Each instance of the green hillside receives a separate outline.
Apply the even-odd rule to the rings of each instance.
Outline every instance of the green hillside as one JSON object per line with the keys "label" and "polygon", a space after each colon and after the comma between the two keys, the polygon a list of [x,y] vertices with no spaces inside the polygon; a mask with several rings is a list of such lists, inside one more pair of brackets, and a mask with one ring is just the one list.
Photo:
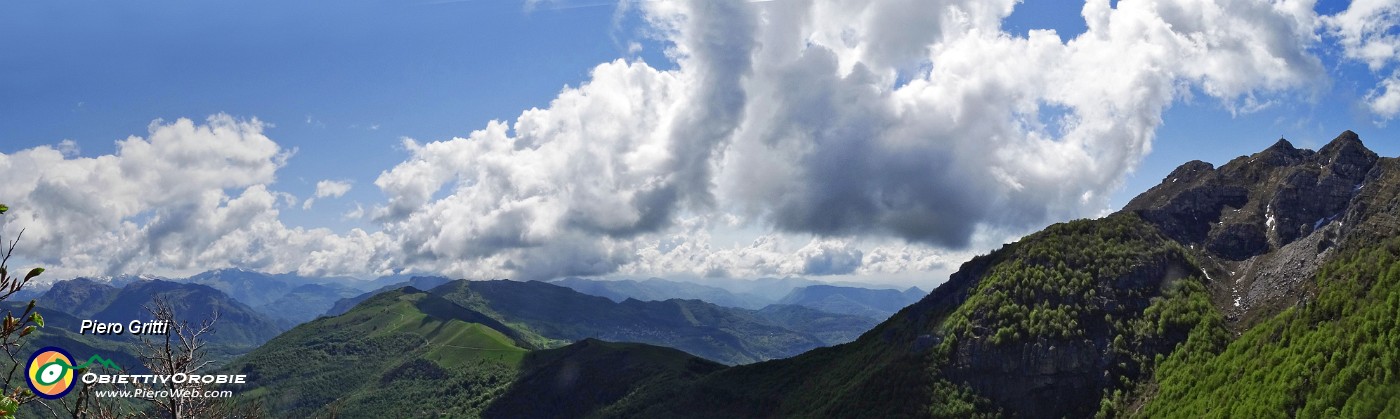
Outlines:
{"label": "green hillside", "polygon": [[1127,394],[1154,363],[1192,335],[1217,336],[1225,332],[1219,315],[1210,307],[1202,281],[1185,250],[1133,214],[1121,214],[1106,218],[1059,224],[968,263],[943,286],[852,343],[810,351],[796,357],[724,369],[691,382],[654,387],[594,412],[605,416],[677,417],[966,417],[981,413],[1039,417],[1051,412],[1078,417],[1095,415],[1102,405],[1111,410],[1116,395]]}
{"label": "green hillside", "polygon": [[1400,240],[1391,240],[1384,244],[1357,251],[1323,267],[1316,280],[1321,291],[1315,300],[1305,302],[1255,326],[1217,353],[1218,345],[1205,345],[1179,352],[1163,363],[1157,372],[1158,388],[1145,396],[1150,401],[1134,414],[1149,417],[1400,417],[1400,314]]}
{"label": "green hillside", "polygon": [[411,287],[376,295],[343,315],[315,320],[292,329],[231,364],[227,370],[249,375],[250,386],[238,390],[241,397],[257,399],[278,416],[407,417],[442,414],[453,416],[474,416],[510,383],[523,356],[531,346],[514,331],[478,313]]}
{"label": "green hillside", "polygon": [[[514,418],[572,418],[583,417],[639,394],[674,389],[678,384],[687,383],[725,367],[720,364],[690,355],[675,349],[632,343],[615,343],[586,339],[566,347],[532,352],[524,358],[519,376],[509,389],[484,412],[484,417]],[[603,410],[602,415],[633,415],[635,411]]]}

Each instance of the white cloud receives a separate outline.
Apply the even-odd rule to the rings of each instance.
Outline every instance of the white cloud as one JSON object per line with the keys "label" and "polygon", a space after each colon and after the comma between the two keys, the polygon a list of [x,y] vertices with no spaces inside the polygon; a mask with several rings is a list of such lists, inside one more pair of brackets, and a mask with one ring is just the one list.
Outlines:
{"label": "white cloud", "polygon": [[[676,64],[672,69],[627,59],[598,64],[583,85],[565,88],[546,107],[527,110],[513,121],[494,121],[462,138],[428,142],[401,141],[408,158],[374,180],[387,201],[345,213],[346,218],[367,217],[380,231],[339,233],[282,226],[273,175],[290,154],[262,135],[262,124],[218,115],[202,126],[186,120],[152,125],[150,139],[129,138],[112,157],[68,158],[46,146],[0,157],[0,170],[48,174],[19,180],[0,200],[36,202],[43,215],[8,220],[42,234],[41,258],[87,269],[204,269],[226,265],[316,273],[377,273],[401,267],[468,277],[548,278],[567,275],[680,273],[705,276],[874,275],[944,271],[967,252],[1061,219],[1102,214],[1110,194],[1148,151],[1166,108],[1195,91],[1245,113],[1325,79],[1320,61],[1309,53],[1320,25],[1309,1],[1164,0],[1155,2],[1091,0],[1082,9],[1089,30],[1072,39],[1038,29],[1021,38],[1000,31],[1001,22],[1018,3],[1014,0],[887,1],[645,2],[638,6]],[[304,204],[348,193],[351,184],[325,180]],[[749,231],[752,243],[730,246],[712,243],[719,229]],[[1381,105],[1399,101],[1386,92],[1373,100]]]}
{"label": "white cloud", "polygon": [[267,188],[295,150],[284,150],[262,132],[265,126],[258,120],[238,120],[226,115],[214,115],[201,125],[187,119],[151,123],[147,137],[131,137],[117,142],[115,154],[87,158],[67,157],[52,147],[40,147],[0,155],[0,171],[7,173],[6,188],[0,191],[0,200],[14,208],[0,219],[0,232],[11,238],[24,229],[23,258],[55,268],[52,278],[78,274],[142,273],[180,274],[222,267],[237,266],[281,272],[360,273],[377,272],[397,263],[386,235],[355,230],[341,236],[324,229],[287,228],[278,220],[279,208],[295,202],[295,198]]}
{"label": "white cloud", "polygon": [[353,210],[348,211],[342,215],[342,218],[349,220],[355,219],[359,219],[363,218],[366,214],[366,210],[360,203],[356,202]]}
{"label": "white cloud", "polygon": [[[474,268],[520,273],[519,260],[546,261],[562,250],[591,253],[542,276],[627,269],[771,272],[856,271],[868,262],[887,267],[913,257],[833,245],[858,237],[894,237],[926,249],[969,246],[978,231],[1025,231],[1051,221],[1101,212],[1108,195],[1148,150],[1163,111],[1190,87],[1246,111],[1266,105],[1268,95],[1304,87],[1324,76],[1319,61],[1306,52],[1314,37],[1316,15],[1302,3],[1176,1],[1120,3],[1117,10],[1098,0],[1085,4],[1088,33],[1067,41],[1046,30],[1015,38],[998,29],[1017,2],[970,0],[911,6],[897,2],[653,2],[640,5],[649,21],[671,44],[668,52],[679,68],[662,72],[642,62],[610,62],[596,67],[588,84],[566,90],[546,108],[526,111],[512,124],[496,122],[466,138],[424,144],[406,143],[413,156],[375,181],[390,197],[378,213],[390,234],[401,237],[410,260],[475,260]],[[770,238],[818,235],[805,250],[780,251],[763,240],[742,249],[714,249],[689,241],[662,252],[661,242],[680,216],[732,214],[777,229]],[[686,246],[715,255],[700,260]]]}
{"label": "white cloud", "polygon": [[348,181],[326,180],[321,180],[316,184],[316,188],[314,193],[314,197],[307,199],[303,204],[303,209],[307,211],[311,209],[316,199],[320,198],[335,197],[337,198],[347,194],[352,187],[352,183]]}
{"label": "white cloud", "polygon": [[1382,74],[1389,69],[1389,76],[1384,78],[1365,98],[1368,108],[1384,121],[1400,115],[1400,69],[1395,69],[1395,64],[1400,62],[1400,35],[1396,32],[1400,23],[1400,3],[1393,0],[1353,0],[1345,11],[1321,19],[1330,36],[1336,38],[1345,58],[1365,63],[1372,72]]}

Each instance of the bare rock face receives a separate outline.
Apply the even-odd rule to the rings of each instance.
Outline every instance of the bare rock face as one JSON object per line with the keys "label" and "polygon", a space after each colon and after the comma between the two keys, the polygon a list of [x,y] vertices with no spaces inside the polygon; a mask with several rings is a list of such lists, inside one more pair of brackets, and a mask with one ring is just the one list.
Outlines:
{"label": "bare rock face", "polygon": [[1372,234],[1356,226],[1366,225],[1368,229],[1394,229],[1398,220],[1378,220],[1400,203],[1394,198],[1400,181],[1400,171],[1393,159],[1381,158],[1367,148],[1353,131],[1345,131],[1318,151],[1299,149],[1282,139],[1269,148],[1249,156],[1241,156],[1218,168],[1198,161],[1185,164],[1171,173],[1162,183],[1132,200],[1123,211],[1134,211],[1174,239],[1195,249],[1205,265],[1217,274],[1212,287],[1218,304],[1236,321],[1257,318],[1297,302],[1297,292],[1307,284],[1332,247],[1351,239]]}

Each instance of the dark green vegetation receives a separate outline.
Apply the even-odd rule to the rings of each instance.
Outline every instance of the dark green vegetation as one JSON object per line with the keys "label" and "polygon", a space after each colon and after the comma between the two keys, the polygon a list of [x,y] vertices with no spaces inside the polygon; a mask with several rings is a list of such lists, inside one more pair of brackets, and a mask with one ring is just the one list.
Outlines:
{"label": "dark green vegetation", "polygon": [[641,394],[668,390],[679,384],[688,383],[724,367],[719,364],[696,357],[674,349],[631,343],[610,343],[590,338],[562,348],[533,352],[525,357],[519,375],[514,384],[485,411],[484,417],[519,418],[577,418],[591,414],[631,416],[638,412],[619,409],[627,405],[616,402]]}
{"label": "dark green vegetation", "polygon": [[770,323],[798,332],[810,334],[829,345],[851,342],[878,324],[878,320],[863,316],[835,314],[802,306],[774,304],[754,312],[758,317]]}
{"label": "dark green vegetation", "polygon": [[1165,361],[1157,372],[1158,390],[1140,413],[1145,416],[1192,417],[1400,417],[1400,312],[1400,240],[1391,240],[1384,244],[1356,251],[1324,266],[1316,280],[1320,291],[1315,300],[1288,309],[1250,329],[1217,354],[1221,341],[1186,348]]}
{"label": "dark green vegetation", "polygon": [[[978,412],[1028,416],[1049,412],[1071,416],[1093,416],[1104,399],[1128,390],[1158,356],[1167,354],[1193,330],[1223,331],[1218,314],[1211,317],[1204,289],[1182,248],[1130,213],[1104,219],[1060,224],[969,263],[946,284],[851,344],[815,350],[793,358],[731,368],[703,378],[682,389],[634,398],[619,410],[640,409],[644,416],[670,417],[759,416],[869,417],[962,416]],[[1191,312],[1203,307],[1205,314]]]}
{"label": "dark green vegetation", "polygon": [[242,398],[256,399],[278,417],[301,417],[309,415],[355,417],[417,416],[444,414],[452,417],[475,416],[512,382],[518,363],[532,345],[509,328],[480,313],[456,305],[441,298],[411,287],[376,295],[342,316],[314,320],[288,331],[225,368],[232,373],[248,374],[249,387],[236,389]]}

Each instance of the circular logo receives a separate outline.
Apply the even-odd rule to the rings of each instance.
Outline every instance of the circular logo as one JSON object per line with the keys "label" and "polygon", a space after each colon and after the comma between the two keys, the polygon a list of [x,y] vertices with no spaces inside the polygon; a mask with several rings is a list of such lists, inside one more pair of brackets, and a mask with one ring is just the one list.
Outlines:
{"label": "circular logo", "polygon": [[44,347],[35,352],[30,358],[26,372],[27,381],[30,388],[36,396],[45,399],[58,399],[67,394],[74,386],[73,356],[64,350],[56,347]]}

